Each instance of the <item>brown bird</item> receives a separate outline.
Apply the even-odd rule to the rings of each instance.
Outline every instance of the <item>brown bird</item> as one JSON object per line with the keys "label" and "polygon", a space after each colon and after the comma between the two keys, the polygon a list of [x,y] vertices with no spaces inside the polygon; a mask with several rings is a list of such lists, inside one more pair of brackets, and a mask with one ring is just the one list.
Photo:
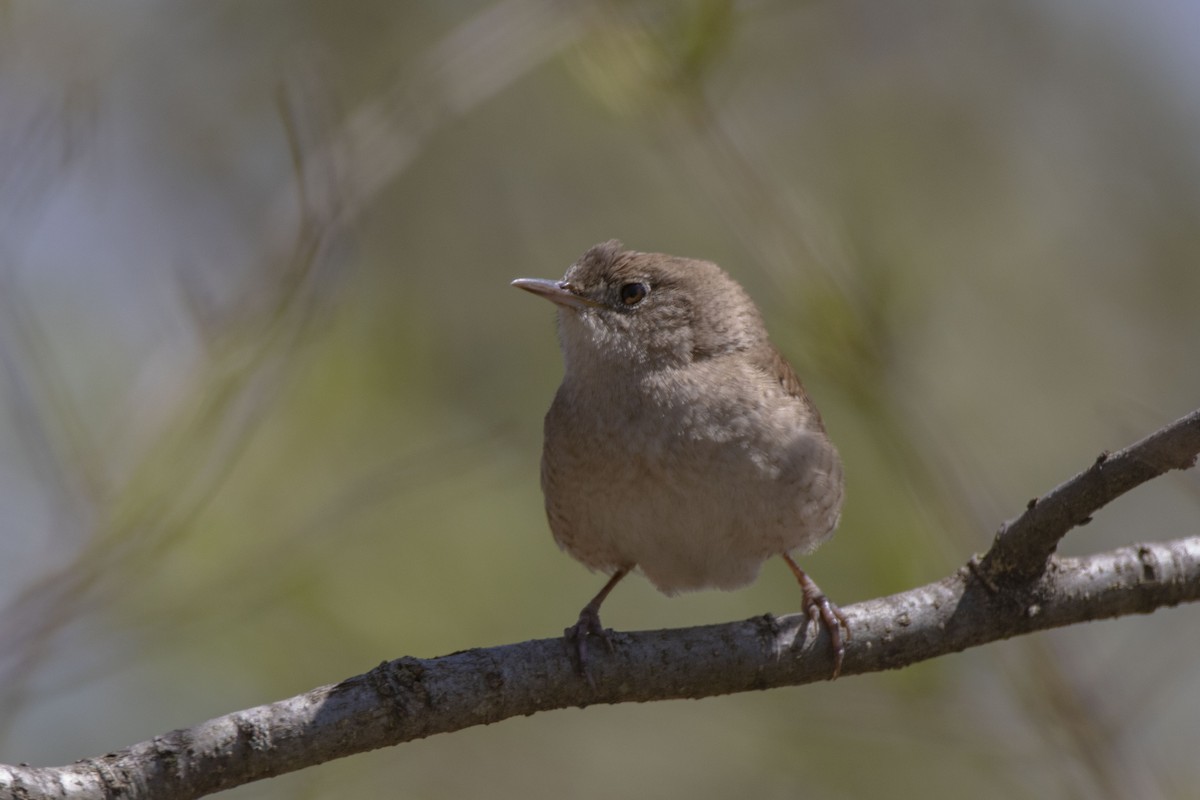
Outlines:
{"label": "brown bird", "polygon": [[840,673],[849,626],[845,616],[795,562],[792,555],[810,552],[833,535],[843,501],[843,467],[818,412],[792,369],[771,343],[759,312],[744,290],[717,265],[706,261],[626,250],[616,239],[593,246],[559,280],[519,279],[512,284],[556,303],[565,374],[545,420],[541,478],[549,524],[557,544],[585,566],[612,576],[565,633],[573,644],[580,671],[587,676],[587,640],[591,635],[609,644],[599,618],[599,607],[621,578],[637,568],[664,594],[708,588],[735,589],[753,582],[767,558],[781,556],[800,583],[806,615],[828,630],[834,652],[833,679]]}

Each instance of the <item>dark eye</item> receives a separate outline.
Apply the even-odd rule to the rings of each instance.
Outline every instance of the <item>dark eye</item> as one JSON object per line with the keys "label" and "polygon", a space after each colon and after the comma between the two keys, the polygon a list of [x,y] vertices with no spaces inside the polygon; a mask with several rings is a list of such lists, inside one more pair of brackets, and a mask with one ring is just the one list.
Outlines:
{"label": "dark eye", "polygon": [[649,289],[647,285],[643,283],[628,283],[621,286],[619,294],[622,301],[626,306],[632,306],[638,304],[647,296]]}

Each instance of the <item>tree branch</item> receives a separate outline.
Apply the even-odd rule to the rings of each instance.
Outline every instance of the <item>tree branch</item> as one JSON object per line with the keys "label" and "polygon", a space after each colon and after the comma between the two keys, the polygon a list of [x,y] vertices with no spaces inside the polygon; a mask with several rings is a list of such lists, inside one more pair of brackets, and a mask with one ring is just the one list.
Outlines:
{"label": "tree branch", "polygon": [[990,550],[979,565],[981,573],[996,584],[1018,583],[1035,579],[1044,571],[1060,540],[1073,528],[1088,523],[1095,512],[1131,489],[1172,469],[1188,469],[1195,465],[1200,448],[1200,408],[1117,453],[1101,452],[1090,468],[1055,488],[1042,497],[1031,500],[1024,513],[1001,527]]}
{"label": "tree branch", "polygon": [[[367,673],[289,699],[223,716],[125,749],[63,767],[0,766],[0,798],[193,798],[352,754],[539,711],[592,704],[702,697],[808,683],[828,678],[832,663],[827,633],[801,615],[776,618],[768,615],[739,622],[682,629],[613,634],[613,653],[597,653],[590,666],[597,688],[578,678],[562,638],[465,651],[434,659],[403,658],[383,664]],[[853,632],[841,674],[846,676],[892,669],[1013,636],[1087,621],[1141,613],[1200,599],[1200,536],[1127,547],[1082,558],[1060,558],[1051,554],[1062,535],[1115,497],[1169,469],[1191,467],[1200,449],[1199,410],[1117,454],[1105,457],[1037,502],[999,533],[990,553],[936,583],[845,608]]]}

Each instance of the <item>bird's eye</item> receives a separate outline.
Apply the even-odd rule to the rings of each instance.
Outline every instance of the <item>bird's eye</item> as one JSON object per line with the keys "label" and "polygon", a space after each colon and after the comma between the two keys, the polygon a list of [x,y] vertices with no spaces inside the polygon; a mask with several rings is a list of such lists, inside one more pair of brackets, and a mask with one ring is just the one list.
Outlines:
{"label": "bird's eye", "polygon": [[619,292],[622,302],[627,306],[633,306],[639,303],[647,296],[649,289],[646,284],[636,282],[622,285]]}

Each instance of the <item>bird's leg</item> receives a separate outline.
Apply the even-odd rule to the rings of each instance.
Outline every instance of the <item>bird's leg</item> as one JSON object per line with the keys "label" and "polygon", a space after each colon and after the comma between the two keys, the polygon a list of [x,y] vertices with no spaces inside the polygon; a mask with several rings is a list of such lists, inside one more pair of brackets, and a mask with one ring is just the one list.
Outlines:
{"label": "bird's leg", "polygon": [[845,652],[841,629],[845,628],[845,640],[849,641],[852,637],[847,617],[836,605],[831,602],[818,586],[796,563],[786,551],[782,556],[794,574],[802,589],[804,611],[813,623],[824,626],[829,633],[834,653],[834,665],[831,681],[839,677]]}
{"label": "bird's leg", "polygon": [[603,587],[581,611],[577,623],[563,632],[568,644],[573,646],[577,670],[594,688],[595,684],[587,668],[587,640],[590,635],[600,639],[611,652],[612,645],[599,617],[599,608],[608,595],[620,580],[629,573],[628,567],[617,570]]}

